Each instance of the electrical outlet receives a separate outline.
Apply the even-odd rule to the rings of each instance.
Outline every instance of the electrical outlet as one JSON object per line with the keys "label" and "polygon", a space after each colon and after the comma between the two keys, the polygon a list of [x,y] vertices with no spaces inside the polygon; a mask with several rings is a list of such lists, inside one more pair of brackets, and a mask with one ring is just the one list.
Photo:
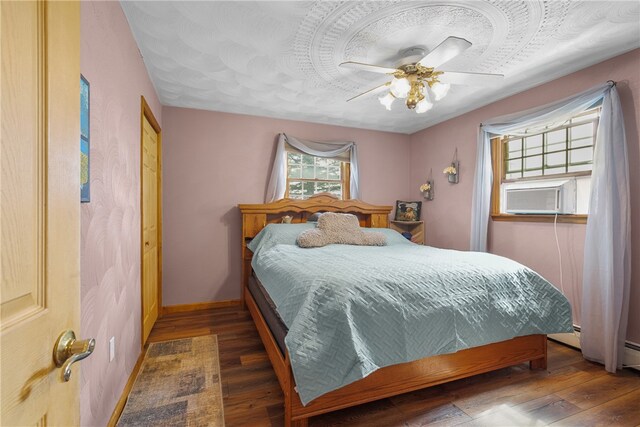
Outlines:
{"label": "electrical outlet", "polygon": [[111,338],[109,341],[109,360],[110,362],[114,360],[115,356],[115,337],[111,337]]}

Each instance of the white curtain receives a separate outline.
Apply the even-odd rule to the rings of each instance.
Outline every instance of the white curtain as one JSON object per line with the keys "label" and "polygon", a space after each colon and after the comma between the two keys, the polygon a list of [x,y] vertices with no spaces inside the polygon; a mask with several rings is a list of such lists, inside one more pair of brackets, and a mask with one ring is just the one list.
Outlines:
{"label": "white curtain", "polygon": [[330,158],[334,158],[345,160],[345,154],[348,154],[348,161],[350,164],[350,197],[353,199],[358,199],[359,195],[357,150],[355,142],[320,142],[300,139],[281,133],[277,143],[275,159],[265,199],[267,203],[283,198],[286,190],[287,166],[287,145],[300,152],[319,157]]}
{"label": "white curtain", "polygon": [[585,358],[605,364],[606,371],[613,372],[622,367],[628,316],[631,268],[629,177],[627,150],[623,119],[618,94],[614,86],[604,97],[596,141],[591,187],[591,193],[585,243],[585,251],[583,271],[583,291],[581,321],[581,348]]}
{"label": "white curtain", "polygon": [[626,334],[630,280],[630,212],[627,150],[621,106],[614,82],[608,82],[577,95],[540,107],[490,120],[481,125],[478,137],[476,168],[472,204],[471,239],[470,248],[475,251],[486,251],[492,182],[493,176],[492,171],[490,138],[494,136],[507,134],[520,135],[535,133],[563,123],[602,99],[602,110],[598,128],[593,163],[589,216],[587,224],[583,273],[583,295],[581,319],[581,347],[585,358],[603,363],[608,371],[613,372],[621,365],[621,358]]}

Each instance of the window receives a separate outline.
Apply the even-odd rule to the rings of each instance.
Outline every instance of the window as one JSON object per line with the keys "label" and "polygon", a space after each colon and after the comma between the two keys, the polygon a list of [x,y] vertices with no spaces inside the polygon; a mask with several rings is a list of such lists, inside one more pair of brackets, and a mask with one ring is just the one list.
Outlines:
{"label": "window", "polygon": [[285,197],[296,199],[306,199],[318,193],[329,193],[341,199],[349,199],[349,163],[334,159],[329,159],[296,152],[287,152],[287,188]]}
{"label": "window", "polygon": [[595,134],[598,125],[599,109],[587,112],[572,119],[564,126],[526,137],[507,137],[503,139],[504,180],[516,180],[537,177],[560,175],[583,172],[590,174],[592,165]]}
{"label": "window", "polygon": [[[526,136],[516,136],[504,135],[492,140],[492,148],[494,175],[494,182],[492,200],[492,216],[493,220],[528,221],[555,221],[555,215],[525,214],[512,214],[507,208],[507,197],[511,197],[510,201],[518,202],[516,197],[524,197],[525,193],[515,190],[539,190],[553,186],[557,189],[567,183],[572,185],[565,187],[571,189],[571,197],[575,197],[572,203],[572,214],[561,214],[558,218],[558,222],[586,222],[590,190],[590,178],[592,167],[594,146],[600,111],[599,106],[576,116],[560,126]],[[551,194],[557,195],[560,204],[560,194],[550,190],[546,193],[551,199],[551,204],[557,207]],[[528,195],[540,197],[544,193],[540,191],[530,191]]]}

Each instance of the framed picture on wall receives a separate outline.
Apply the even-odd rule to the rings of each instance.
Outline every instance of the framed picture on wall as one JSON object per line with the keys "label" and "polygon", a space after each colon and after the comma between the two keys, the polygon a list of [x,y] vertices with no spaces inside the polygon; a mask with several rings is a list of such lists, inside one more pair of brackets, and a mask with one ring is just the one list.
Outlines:
{"label": "framed picture on wall", "polygon": [[90,84],[82,74],[80,77],[80,155],[81,159],[80,176],[80,182],[81,202],[90,202]]}
{"label": "framed picture on wall", "polygon": [[419,221],[420,219],[422,201],[402,201],[398,200],[396,203],[395,218],[396,221]]}

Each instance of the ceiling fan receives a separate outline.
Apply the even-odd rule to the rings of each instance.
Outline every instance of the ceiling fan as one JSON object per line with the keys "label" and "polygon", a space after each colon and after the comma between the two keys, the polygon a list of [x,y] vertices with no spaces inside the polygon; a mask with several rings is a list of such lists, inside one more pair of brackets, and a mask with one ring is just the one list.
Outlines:
{"label": "ceiling fan", "polygon": [[[417,62],[410,63],[394,68],[351,61],[347,61],[340,64],[341,67],[392,75],[393,80],[348,99],[347,102],[351,101],[365,95],[379,93],[388,88],[386,95],[380,96],[379,100],[389,111],[394,100],[399,98],[406,99],[406,107],[419,113],[423,113],[433,108],[433,102],[442,99],[448,92],[451,84],[464,85],[477,85],[488,84],[501,80],[504,76],[500,74],[473,73],[442,71],[435,69],[460,54],[473,45],[469,41],[456,37],[449,37]],[[404,52],[410,54],[417,51],[424,55],[424,50],[417,48],[410,48]]]}

